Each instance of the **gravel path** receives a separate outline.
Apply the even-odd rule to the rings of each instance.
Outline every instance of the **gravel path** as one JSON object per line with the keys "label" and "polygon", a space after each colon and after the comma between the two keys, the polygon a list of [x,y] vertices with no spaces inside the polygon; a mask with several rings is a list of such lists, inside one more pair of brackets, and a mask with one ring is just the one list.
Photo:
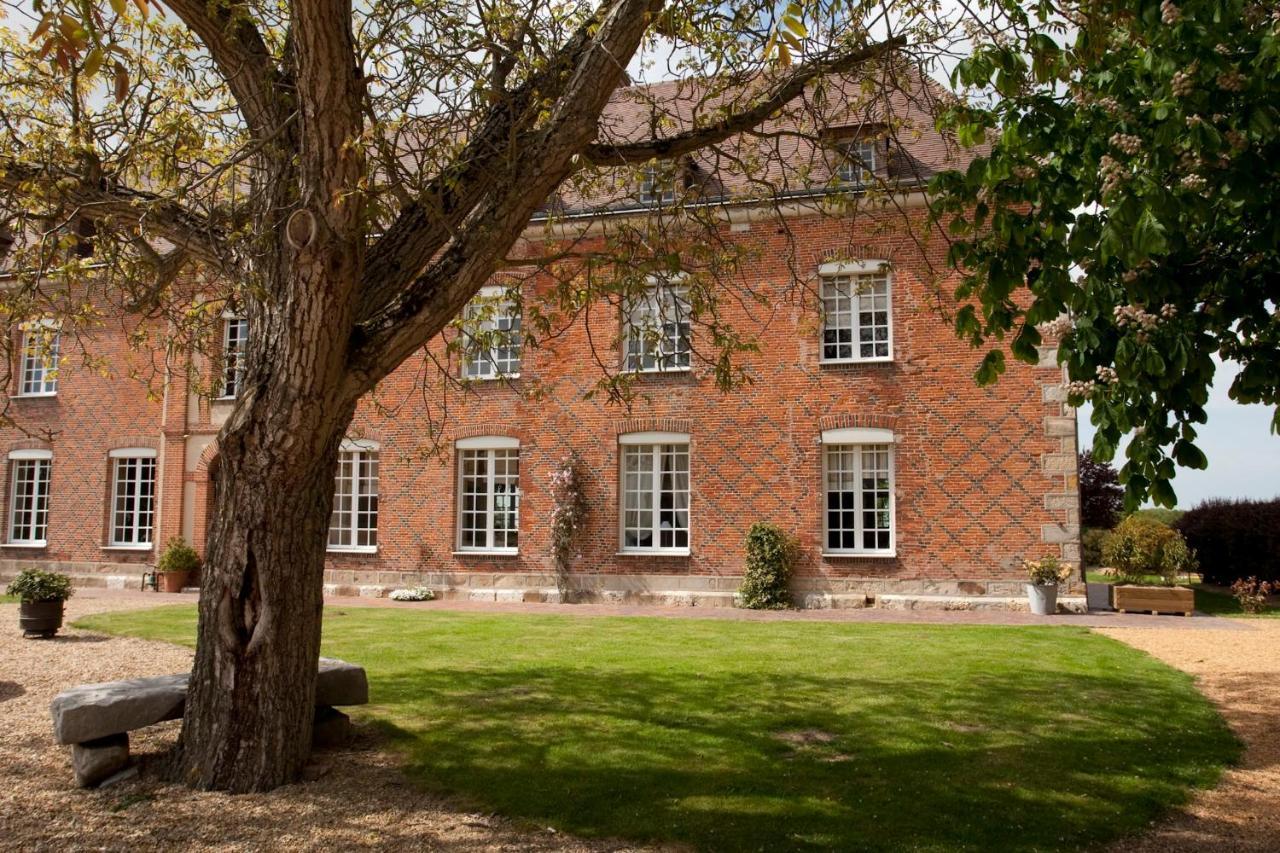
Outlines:
{"label": "gravel path", "polygon": [[1100,631],[1196,676],[1198,687],[1214,702],[1246,747],[1241,763],[1226,773],[1217,788],[1198,793],[1189,805],[1142,837],[1116,846],[1116,850],[1156,853],[1191,851],[1252,851],[1274,853],[1280,849],[1280,619],[1234,620],[1250,630],[1189,632],[1165,628],[1141,629],[1105,629]]}
{"label": "gravel path", "polygon": [[[17,605],[0,604],[0,850],[88,850],[135,851],[189,849],[228,851],[287,850],[622,850],[626,845],[584,842],[550,831],[530,831],[493,816],[474,813],[415,787],[399,772],[396,757],[375,748],[371,735],[359,735],[350,749],[318,752],[308,775],[316,778],[309,784],[283,787],[267,794],[234,796],[193,791],[157,780],[156,761],[177,736],[177,720],[131,734],[131,752],[142,760],[142,777],[100,791],[74,788],[68,748],[55,745],[52,738],[48,705],[55,694],[69,685],[183,671],[191,665],[191,652],[167,644],[99,635],[67,628],[54,640],[23,640],[17,629]],[[91,612],[138,608],[137,599],[83,596],[69,601],[67,622]]]}

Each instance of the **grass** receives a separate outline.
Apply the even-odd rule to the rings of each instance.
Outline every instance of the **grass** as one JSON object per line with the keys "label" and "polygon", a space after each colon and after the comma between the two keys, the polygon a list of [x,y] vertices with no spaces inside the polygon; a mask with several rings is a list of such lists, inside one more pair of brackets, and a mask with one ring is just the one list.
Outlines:
{"label": "grass", "polygon": [[[323,652],[367,666],[373,703],[355,714],[381,727],[407,756],[407,772],[426,787],[459,796],[477,807],[583,835],[682,843],[709,850],[1073,850],[1141,830],[1195,787],[1212,785],[1240,746],[1188,676],[1118,642],[1076,628],[888,625],[464,614],[442,611],[328,608]],[[179,606],[83,618],[80,627],[184,643],[194,641],[194,608]]]}
{"label": "grass", "polygon": [[[1237,600],[1226,588],[1197,582],[1190,583],[1195,593],[1195,608],[1208,615],[1228,617],[1255,618],[1280,618],[1280,606],[1273,604],[1259,614],[1246,614]],[[1095,571],[1086,572],[1087,581],[1098,583],[1114,583],[1114,579]],[[1162,581],[1158,576],[1152,575],[1145,578],[1145,582],[1159,585]]]}
{"label": "grass", "polygon": [[0,604],[20,603],[19,597],[0,593]]}

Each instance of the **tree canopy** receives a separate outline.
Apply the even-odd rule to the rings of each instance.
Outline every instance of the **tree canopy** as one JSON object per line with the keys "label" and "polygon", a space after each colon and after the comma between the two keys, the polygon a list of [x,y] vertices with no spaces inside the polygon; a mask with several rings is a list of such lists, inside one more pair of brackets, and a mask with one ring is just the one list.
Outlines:
{"label": "tree canopy", "polygon": [[[1069,373],[1071,403],[1090,402],[1097,431],[1092,450],[1100,462],[1111,459],[1124,436],[1130,438],[1120,476],[1131,509],[1145,498],[1173,507],[1175,465],[1202,469],[1208,462],[1196,443],[1215,370],[1214,355],[1240,368],[1228,391],[1235,401],[1276,406],[1280,399],[1280,51],[1280,14],[1272,3],[1249,0],[1117,0],[1023,3],[1005,0],[1004,9],[1017,26],[994,40],[978,39],[973,52],[956,66],[953,79],[973,95],[947,117],[962,143],[991,142],[991,151],[966,169],[938,179],[939,211],[951,217],[952,261],[967,274],[957,296],[971,303],[957,314],[956,331],[978,345],[1008,336],[1014,356],[1034,362],[1037,346],[1048,337]],[[989,383],[1004,369],[1003,351],[989,353],[977,376]]]}

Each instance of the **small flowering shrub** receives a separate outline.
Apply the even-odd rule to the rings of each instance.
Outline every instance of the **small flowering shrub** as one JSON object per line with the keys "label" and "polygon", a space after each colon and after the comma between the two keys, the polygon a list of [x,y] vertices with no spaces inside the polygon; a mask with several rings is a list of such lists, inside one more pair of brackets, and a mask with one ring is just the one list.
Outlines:
{"label": "small flowering shrub", "polygon": [[389,598],[396,601],[408,602],[429,601],[434,600],[435,596],[434,592],[430,589],[425,587],[415,587],[413,588],[405,588],[393,590],[389,595]]}
{"label": "small flowering shrub", "polygon": [[1055,555],[1047,555],[1036,560],[1023,560],[1023,566],[1031,583],[1037,585],[1054,585],[1064,582],[1070,578],[1072,573],[1072,566],[1059,560]]}
{"label": "small flowering shrub", "polygon": [[747,560],[745,573],[739,592],[744,607],[752,609],[782,609],[790,606],[790,577],[799,552],[795,541],[776,525],[765,523],[756,523],[751,527],[746,539]]}
{"label": "small flowering shrub", "polygon": [[551,536],[552,554],[557,576],[557,583],[563,599],[569,595],[568,576],[573,560],[577,558],[577,539],[584,525],[588,506],[582,480],[582,462],[576,453],[570,453],[551,474],[550,482],[553,505],[551,517]]}
{"label": "small flowering shrub", "polygon": [[1260,581],[1256,576],[1238,580],[1230,586],[1232,593],[1239,603],[1244,612],[1250,614],[1258,614],[1267,609],[1268,597],[1274,592],[1280,591],[1280,584],[1275,584],[1265,581]]}
{"label": "small flowering shrub", "polygon": [[1148,575],[1157,575],[1165,585],[1174,585],[1180,575],[1194,571],[1197,564],[1194,553],[1180,534],[1167,526],[1150,518],[1134,515],[1121,522],[1104,542],[1102,552],[1103,562],[1117,570],[1118,582],[1132,584],[1143,583]]}
{"label": "small flowering shrub", "polygon": [[70,598],[73,592],[70,579],[66,574],[35,569],[26,569],[19,573],[13,581],[8,584],[5,594],[19,598],[22,603],[27,604],[54,601],[64,601]]}

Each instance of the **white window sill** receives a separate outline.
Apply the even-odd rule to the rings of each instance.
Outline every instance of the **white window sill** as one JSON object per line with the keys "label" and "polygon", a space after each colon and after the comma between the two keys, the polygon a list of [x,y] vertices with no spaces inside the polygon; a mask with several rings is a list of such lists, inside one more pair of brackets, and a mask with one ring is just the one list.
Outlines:
{"label": "white window sill", "polygon": [[682,374],[690,373],[692,369],[691,365],[682,367],[660,368],[639,368],[625,369],[621,372],[630,374],[643,375]]}
{"label": "white window sill", "polygon": [[103,550],[124,551],[135,551],[140,552],[153,550],[153,543],[147,543],[145,544],[111,544],[101,546]]}
{"label": "white window sill", "polygon": [[652,557],[657,556],[680,557],[691,556],[691,548],[652,548],[650,549],[626,549],[617,551],[614,556],[625,557]]}
{"label": "white window sill", "polygon": [[497,374],[481,376],[465,376],[461,377],[462,381],[471,382],[488,382],[519,379],[522,373],[517,372],[508,374]]}
{"label": "white window sill", "polygon": [[832,551],[824,550],[821,555],[824,558],[897,558],[896,549],[885,551]]}
{"label": "white window sill", "polygon": [[47,541],[35,541],[25,542],[11,541],[13,542],[0,543],[0,548],[29,549],[46,549],[48,545]]}
{"label": "white window sill", "polygon": [[212,401],[214,403],[231,403],[235,402],[239,395],[234,395],[232,396],[221,396],[213,398]]}
{"label": "white window sill", "polygon": [[452,552],[452,556],[478,557],[514,557],[519,555],[518,549],[459,549]]}
{"label": "white window sill", "polygon": [[52,392],[28,393],[11,394],[10,399],[43,399],[52,398],[57,396],[57,391]]}
{"label": "white window sill", "polygon": [[890,363],[894,360],[891,355],[886,357],[844,359],[819,359],[819,365],[848,365],[865,364]]}
{"label": "white window sill", "polygon": [[327,546],[326,553],[353,554],[375,554],[378,550],[377,546]]}

